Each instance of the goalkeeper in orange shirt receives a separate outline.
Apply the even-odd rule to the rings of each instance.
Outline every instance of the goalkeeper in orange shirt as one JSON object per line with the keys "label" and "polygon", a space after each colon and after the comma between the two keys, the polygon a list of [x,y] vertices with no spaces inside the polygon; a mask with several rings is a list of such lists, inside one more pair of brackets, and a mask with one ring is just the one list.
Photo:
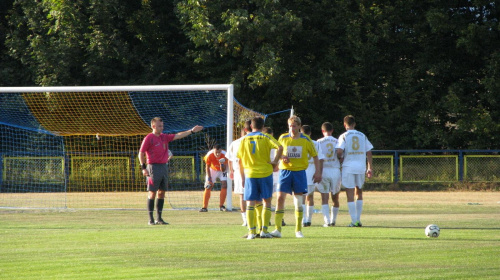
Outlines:
{"label": "goalkeeper in orange shirt", "polygon": [[205,155],[204,160],[206,164],[206,172],[205,189],[203,197],[203,206],[198,212],[208,212],[208,205],[211,194],[211,190],[213,189],[215,181],[219,179],[221,183],[220,200],[219,207],[220,211],[227,211],[224,205],[227,194],[227,174],[226,169],[227,163],[227,159],[225,156],[225,152],[218,143],[216,144],[212,150]]}

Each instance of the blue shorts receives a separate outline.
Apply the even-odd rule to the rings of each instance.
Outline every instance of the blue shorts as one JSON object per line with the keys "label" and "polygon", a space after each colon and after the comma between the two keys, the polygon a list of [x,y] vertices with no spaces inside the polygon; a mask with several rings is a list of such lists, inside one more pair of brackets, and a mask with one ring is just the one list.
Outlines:
{"label": "blue shorts", "polygon": [[259,201],[263,199],[267,199],[272,197],[273,191],[273,182],[272,175],[262,178],[245,178],[244,195],[244,201]]}
{"label": "blue shorts", "polygon": [[279,174],[279,181],[277,189],[278,192],[284,192],[290,194],[303,194],[307,193],[308,189],[307,184],[307,179],[305,170],[297,171],[293,171],[282,169]]}

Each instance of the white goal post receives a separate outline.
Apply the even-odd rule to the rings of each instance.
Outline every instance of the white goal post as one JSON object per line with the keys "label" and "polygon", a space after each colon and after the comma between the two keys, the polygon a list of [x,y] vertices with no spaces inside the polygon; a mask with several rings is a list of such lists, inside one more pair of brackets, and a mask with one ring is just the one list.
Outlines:
{"label": "white goal post", "polygon": [[[216,142],[228,148],[234,137],[238,137],[245,120],[254,116],[264,116],[243,106],[234,99],[233,84],[214,85],[115,86],[65,87],[0,87],[0,207],[31,208],[110,208],[127,209],[144,208],[144,201],[138,198],[145,195],[145,183],[140,174],[136,157],[143,137],[152,131],[148,124],[152,118],[158,116],[165,121],[165,134],[188,130],[195,125],[202,125],[206,128],[201,132],[170,143],[174,156],[169,165],[169,202],[173,209],[193,209],[201,207],[203,197],[204,165],[202,157]],[[232,211],[232,181],[228,180],[226,208]],[[213,195],[210,208],[218,208],[218,197]]]}

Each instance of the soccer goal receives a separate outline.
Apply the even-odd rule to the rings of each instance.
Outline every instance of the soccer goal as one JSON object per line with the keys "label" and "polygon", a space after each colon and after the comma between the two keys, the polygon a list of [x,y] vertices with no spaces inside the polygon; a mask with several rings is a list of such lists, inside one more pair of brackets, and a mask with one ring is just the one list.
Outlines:
{"label": "soccer goal", "polygon": [[[145,209],[146,205],[146,188],[137,157],[142,139],[151,132],[150,119],[161,116],[165,124],[164,133],[175,133],[187,130],[198,124],[205,127],[203,131],[170,143],[169,147],[174,156],[169,163],[169,177],[167,197],[171,207],[177,209],[193,209],[201,207],[205,172],[203,157],[216,142],[226,148],[233,139],[239,136],[244,121],[249,118],[263,115],[248,109],[233,99],[233,85],[184,85],[178,86],[35,87],[0,88],[0,207],[27,208]],[[216,184],[209,207],[218,209],[220,185]],[[226,208],[231,209],[232,197],[229,184]]]}

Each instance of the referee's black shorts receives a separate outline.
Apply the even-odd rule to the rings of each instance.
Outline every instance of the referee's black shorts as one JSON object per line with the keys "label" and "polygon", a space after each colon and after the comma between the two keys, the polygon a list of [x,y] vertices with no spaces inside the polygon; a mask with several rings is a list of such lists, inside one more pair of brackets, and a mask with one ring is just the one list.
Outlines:
{"label": "referee's black shorts", "polygon": [[166,164],[148,164],[147,167],[148,173],[149,171],[149,175],[147,178],[147,190],[157,192],[155,191],[161,190],[166,191],[167,189],[167,181],[168,165]]}

